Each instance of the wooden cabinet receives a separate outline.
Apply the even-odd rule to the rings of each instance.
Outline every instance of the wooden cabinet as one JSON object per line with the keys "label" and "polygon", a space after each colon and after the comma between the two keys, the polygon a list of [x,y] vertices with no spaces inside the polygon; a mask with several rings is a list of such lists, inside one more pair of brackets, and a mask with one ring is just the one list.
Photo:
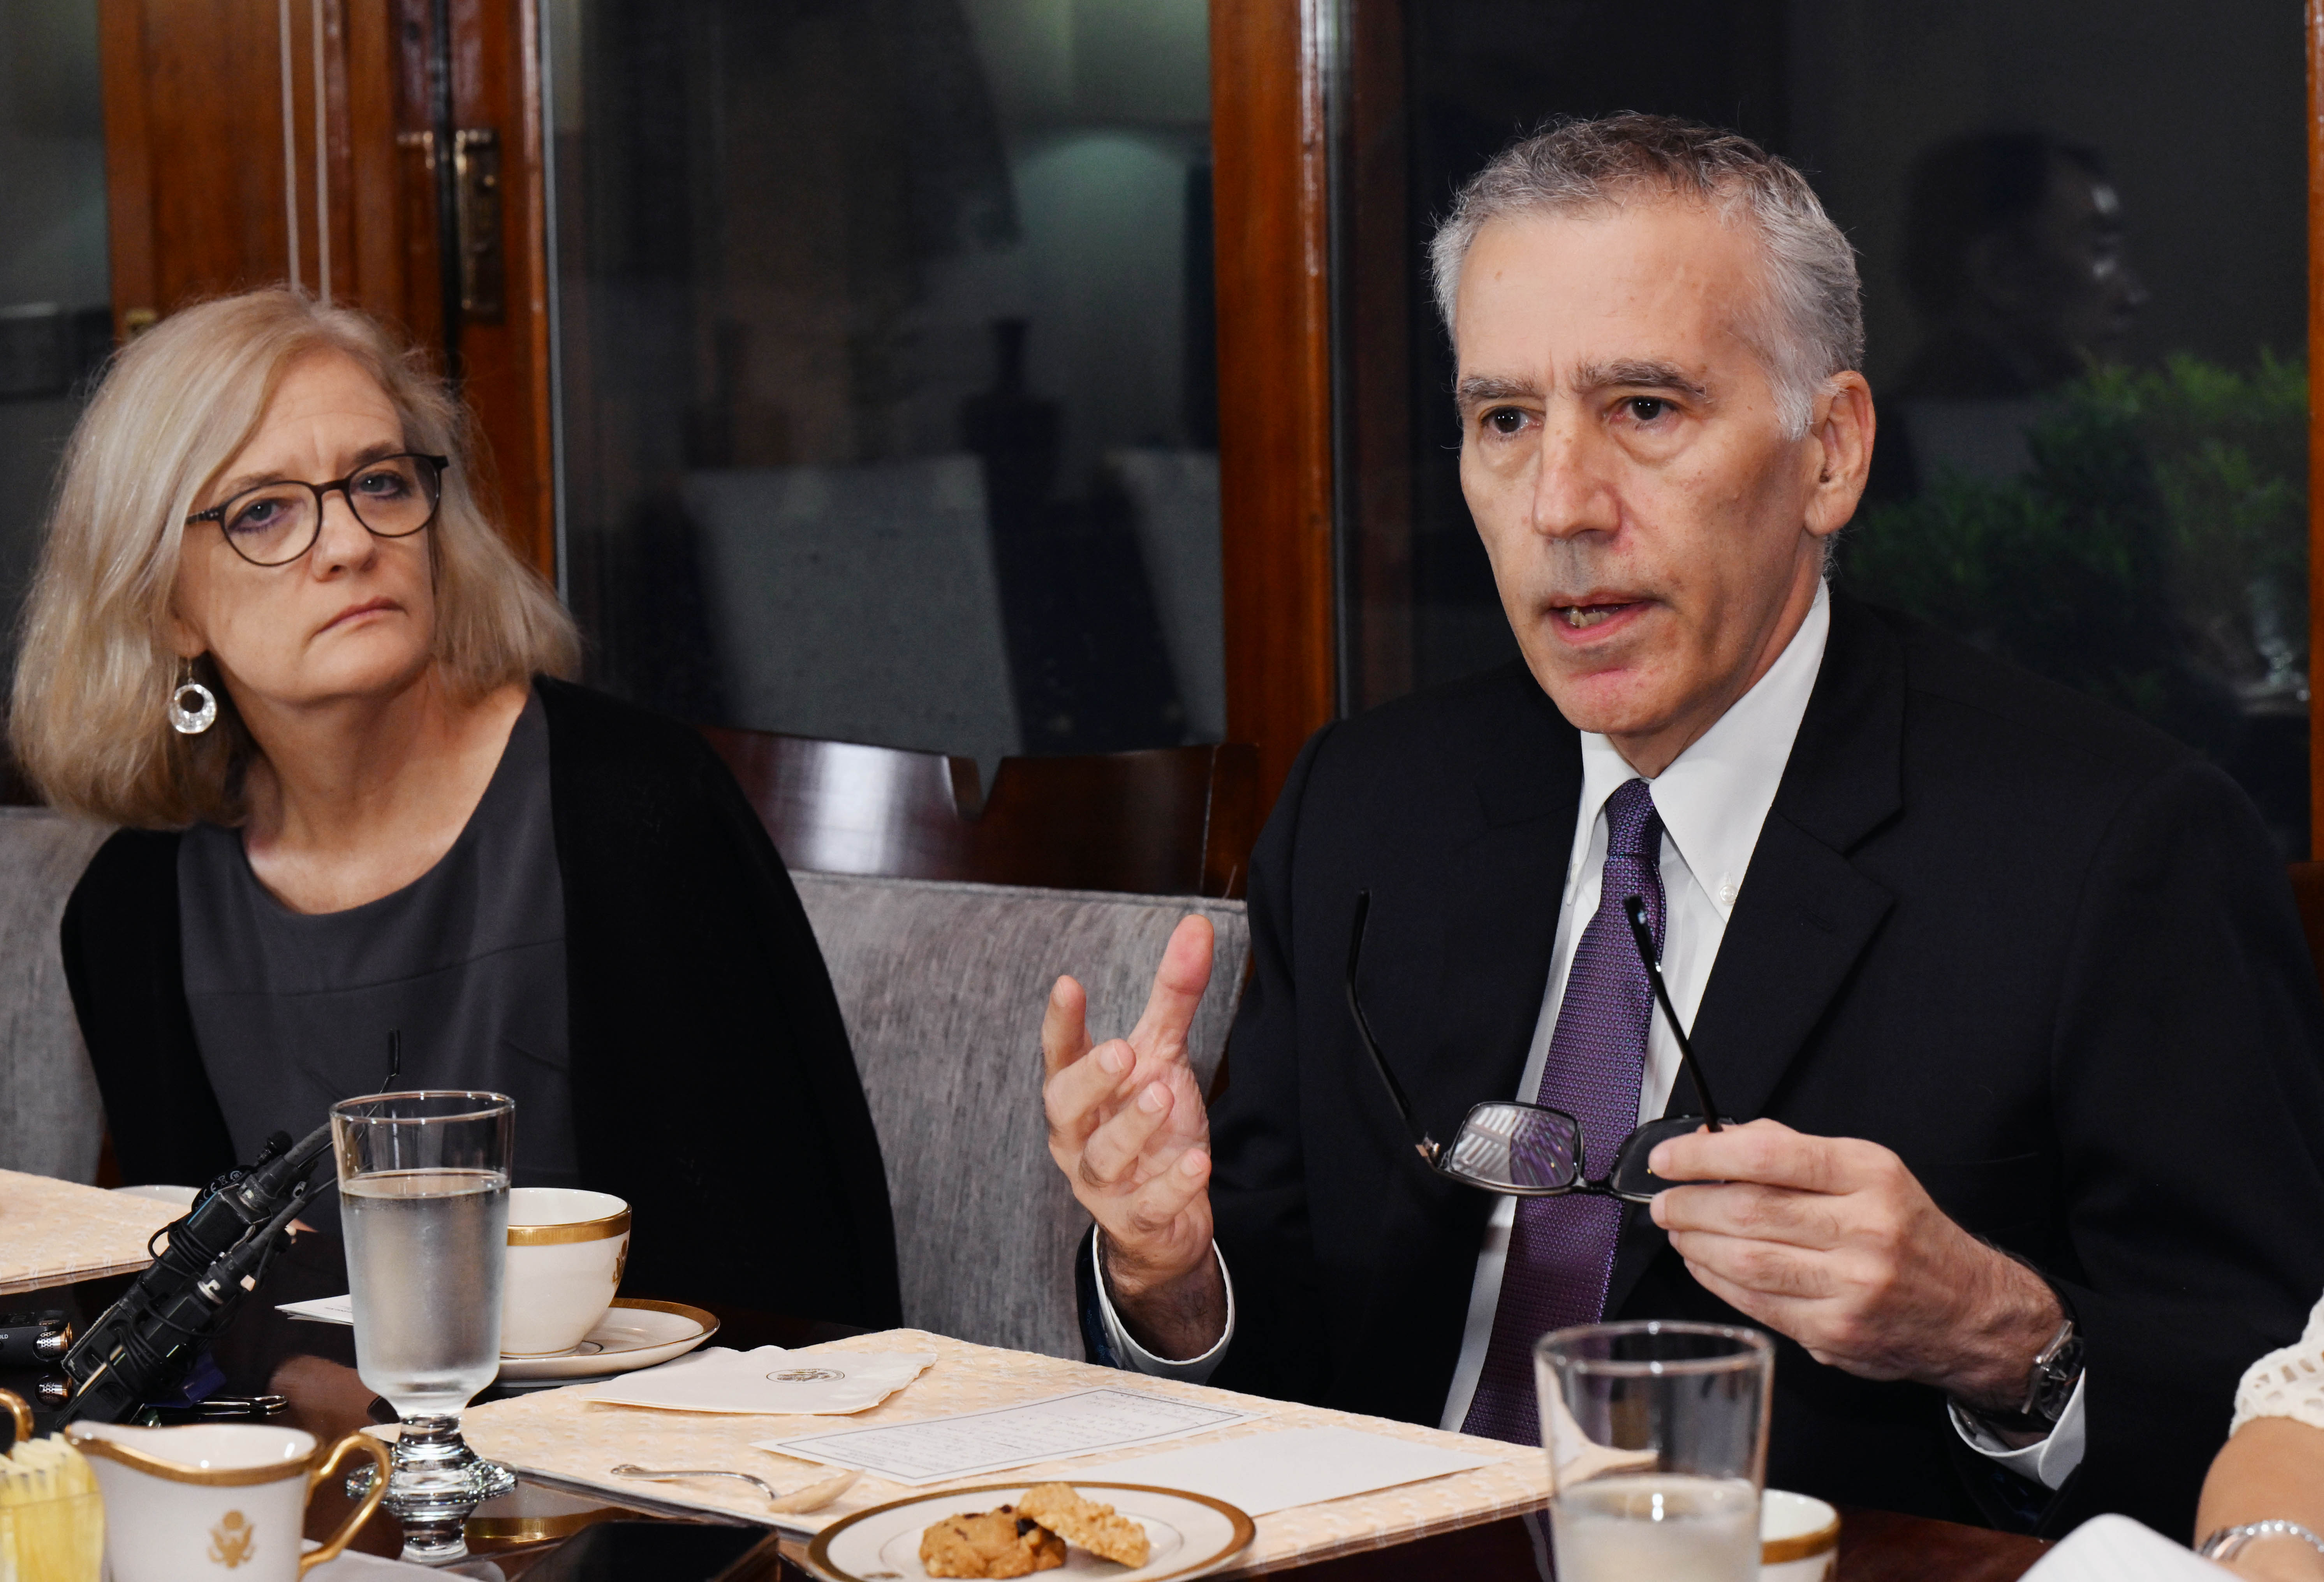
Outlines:
{"label": "wooden cabinet", "polygon": [[[115,311],[121,335],[201,298],[282,282],[396,321],[457,374],[484,433],[510,532],[535,563],[553,572],[557,555],[548,209],[539,0],[100,0]],[[1269,801],[1302,742],[1337,709],[1324,88],[1334,0],[1212,0],[1211,17],[1229,735],[1259,745],[1263,799]],[[461,254],[486,245],[484,291],[463,301]],[[438,158],[447,145],[472,158],[465,173]]]}
{"label": "wooden cabinet", "polygon": [[1220,437],[1229,736],[1259,747],[1262,807],[1270,806],[1305,737],[1338,714],[1331,351],[1329,150],[1325,95],[1335,0],[1212,0],[1212,51],[1219,321]]}
{"label": "wooden cabinet", "polygon": [[[544,571],[554,571],[547,254],[536,5],[524,0],[100,0],[111,258],[116,332],[127,336],[192,301],[282,282],[396,322],[456,374],[478,419],[511,536]],[[461,251],[468,251],[495,291],[462,291]],[[438,162],[439,146],[468,157]]]}

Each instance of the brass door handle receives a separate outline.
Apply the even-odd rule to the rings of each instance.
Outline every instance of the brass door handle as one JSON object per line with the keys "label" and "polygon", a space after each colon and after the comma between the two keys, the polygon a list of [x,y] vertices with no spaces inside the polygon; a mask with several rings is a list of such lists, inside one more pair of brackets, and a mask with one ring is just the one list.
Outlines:
{"label": "brass door handle", "polygon": [[495,128],[466,128],[454,132],[456,210],[461,310],[470,320],[497,320],[503,315],[504,272],[502,222],[501,147]]}
{"label": "brass door handle", "polygon": [[[503,316],[505,269],[502,227],[501,146],[495,127],[459,128],[453,133],[453,222],[451,231],[458,276],[460,311],[470,321],[497,321]],[[423,129],[401,132],[396,140],[400,147],[421,150],[430,172],[436,169],[437,153],[434,132]]]}

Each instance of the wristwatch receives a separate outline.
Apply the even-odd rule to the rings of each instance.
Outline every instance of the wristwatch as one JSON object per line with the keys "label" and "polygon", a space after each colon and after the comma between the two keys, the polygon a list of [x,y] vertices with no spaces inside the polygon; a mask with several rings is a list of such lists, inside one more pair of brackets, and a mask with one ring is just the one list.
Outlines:
{"label": "wristwatch", "polygon": [[2070,1312],[2051,1341],[2036,1355],[2030,1372],[2026,1394],[2018,1414],[2054,1427],[2070,1401],[2082,1371],[2084,1345]]}
{"label": "wristwatch", "polygon": [[2059,1299],[2066,1315],[2051,1340],[2038,1352],[2030,1368],[2025,1395],[2015,1411],[1963,1410],[1990,1428],[2013,1432],[2045,1435],[2056,1426],[2072,1398],[2083,1369],[2084,1346],[2072,1313],[2061,1292]]}
{"label": "wristwatch", "polygon": [[2278,1518],[2219,1529],[2205,1538],[2195,1552],[2206,1559],[2222,1562],[2233,1559],[2252,1541],[2269,1537],[2289,1537],[2300,1539],[2324,1555],[2324,1541],[2303,1524]]}

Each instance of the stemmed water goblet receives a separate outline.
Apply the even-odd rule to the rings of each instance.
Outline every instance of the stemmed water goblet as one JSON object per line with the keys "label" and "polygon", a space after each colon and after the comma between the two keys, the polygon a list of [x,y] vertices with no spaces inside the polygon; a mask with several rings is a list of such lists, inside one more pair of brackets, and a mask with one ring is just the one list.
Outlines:
{"label": "stemmed water goblet", "polygon": [[[478,1457],[460,1436],[460,1413],[498,1374],[514,1105],[506,1096],[488,1092],[423,1091],[376,1095],[343,1101],[331,1109],[359,1377],[394,1408],[401,1422],[384,1505],[403,1522],[405,1559],[438,1565],[465,1556],[465,1520],[479,1503],[509,1492],[516,1480],[507,1469]],[[367,1467],[349,1480],[351,1494],[369,1485]]]}

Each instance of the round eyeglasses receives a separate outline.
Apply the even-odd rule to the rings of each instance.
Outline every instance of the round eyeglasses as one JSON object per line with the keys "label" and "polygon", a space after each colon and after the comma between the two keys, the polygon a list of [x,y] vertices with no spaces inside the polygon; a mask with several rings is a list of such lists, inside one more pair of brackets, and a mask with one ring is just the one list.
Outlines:
{"label": "round eyeglasses", "polygon": [[296,480],[273,481],[239,493],[219,505],[185,518],[187,525],[207,521],[218,522],[226,542],[245,560],[261,567],[280,566],[300,558],[313,546],[319,533],[326,495],[340,492],[358,523],[375,537],[402,539],[431,525],[439,504],[442,474],[449,464],[447,457],[405,453],[374,459],[343,478],[318,484]]}

